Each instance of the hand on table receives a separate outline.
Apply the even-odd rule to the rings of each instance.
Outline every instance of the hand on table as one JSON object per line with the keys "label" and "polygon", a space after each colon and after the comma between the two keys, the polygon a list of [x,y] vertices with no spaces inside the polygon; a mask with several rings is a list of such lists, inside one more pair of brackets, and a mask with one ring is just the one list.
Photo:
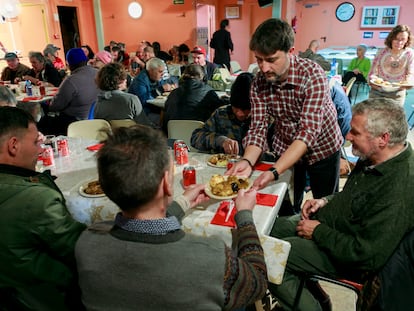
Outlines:
{"label": "hand on table", "polygon": [[237,141],[229,138],[228,138],[223,142],[222,146],[226,154],[237,155],[239,152],[239,146]]}
{"label": "hand on table", "polygon": [[205,193],[204,191],[205,187],[205,185],[201,184],[194,184],[196,185],[191,185],[184,191],[183,196],[189,201],[190,205],[191,209],[192,208],[210,199]]}
{"label": "hand on table", "polygon": [[302,212],[301,213],[302,219],[306,220],[310,219],[310,216],[316,213],[318,210],[326,205],[327,201],[323,199],[310,199],[305,202],[302,208]]}
{"label": "hand on table", "polygon": [[253,184],[253,188],[258,189],[262,189],[267,186],[270,182],[274,180],[274,178],[273,174],[269,171],[265,171],[257,178],[256,179]]}

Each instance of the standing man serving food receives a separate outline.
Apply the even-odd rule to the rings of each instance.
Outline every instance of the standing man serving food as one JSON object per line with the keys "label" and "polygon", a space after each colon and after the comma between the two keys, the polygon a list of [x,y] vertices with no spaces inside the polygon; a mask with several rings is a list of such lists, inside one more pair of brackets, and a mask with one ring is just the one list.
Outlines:
{"label": "standing man serving food", "polygon": [[279,19],[269,19],[262,23],[256,30],[250,42],[250,49],[254,52],[260,71],[253,82],[251,91],[252,119],[249,131],[243,141],[245,148],[244,157],[226,174],[243,176],[251,173],[254,165],[266,147],[266,141],[269,116],[274,118],[275,122],[274,131],[272,135],[272,149],[278,159],[270,169],[259,176],[253,185],[260,189],[264,187],[288,169],[294,167],[294,207],[297,214],[300,210],[306,179],[306,172],[309,176],[313,195],[316,199],[332,193],[337,189],[339,177],[340,148],[343,140],[337,121],[336,111],[331,99],[328,83],[325,73],[320,66],[315,66],[313,61],[293,55],[294,34],[293,30],[289,24]]}

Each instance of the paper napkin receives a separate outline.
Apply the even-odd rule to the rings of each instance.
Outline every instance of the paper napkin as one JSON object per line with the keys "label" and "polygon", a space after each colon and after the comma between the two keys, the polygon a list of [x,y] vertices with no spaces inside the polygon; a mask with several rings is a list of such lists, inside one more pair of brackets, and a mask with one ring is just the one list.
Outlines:
{"label": "paper napkin", "polygon": [[92,145],[87,147],[87,150],[92,151],[97,151],[105,144],[101,143],[97,143],[99,144]]}
{"label": "paper napkin", "polygon": [[276,204],[278,197],[277,195],[267,194],[261,193],[257,193],[256,198],[256,204],[259,205],[269,206],[273,207]]}
{"label": "paper napkin", "polygon": [[224,226],[235,228],[236,224],[234,219],[235,213],[236,215],[238,209],[234,208],[228,221],[226,223],[225,220],[226,216],[228,211],[229,211],[230,203],[229,201],[222,201],[219,206],[212,220],[211,219],[211,224],[219,225]]}

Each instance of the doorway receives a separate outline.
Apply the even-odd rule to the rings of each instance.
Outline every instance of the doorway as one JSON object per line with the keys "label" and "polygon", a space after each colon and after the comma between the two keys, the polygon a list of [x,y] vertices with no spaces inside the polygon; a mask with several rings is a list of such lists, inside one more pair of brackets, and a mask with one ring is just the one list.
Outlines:
{"label": "doorway", "polygon": [[212,61],[213,57],[211,54],[211,50],[209,47],[209,42],[212,35],[215,30],[215,6],[213,5],[197,3],[196,8],[197,24],[196,45],[201,46],[206,49],[207,55],[207,59]]}
{"label": "doorway", "polygon": [[80,42],[81,42],[79,33],[79,29],[77,13],[77,7],[57,6],[59,18],[60,27],[62,36],[62,40],[65,54],[69,49],[79,47],[81,46]]}

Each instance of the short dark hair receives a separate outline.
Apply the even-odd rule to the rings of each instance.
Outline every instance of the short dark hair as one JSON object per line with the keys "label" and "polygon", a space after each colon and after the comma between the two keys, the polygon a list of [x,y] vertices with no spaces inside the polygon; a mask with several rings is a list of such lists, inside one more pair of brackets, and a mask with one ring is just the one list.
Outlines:
{"label": "short dark hair", "polygon": [[103,147],[98,151],[97,158],[99,178],[102,188],[108,197],[114,202],[123,210],[132,210],[138,208],[154,199],[164,174],[170,167],[170,157],[167,148],[167,142],[165,137],[162,132],[143,125],[137,125],[130,127],[121,127],[114,130],[112,134],[108,132],[108,137]]}
{"label": "short dark hair", "polygon": [[291,26],[287,22],[280,19],[273,18],[265,21],[257,27],[250,41],[249,47],[251,51],[256,51],[262,54],[266,55],[270,55],[276,53],[276,51],[280,51],[287,52],[294,46],[294,32]]}
{"label": "short dark hair", "polygon": [[227,19],[223,19],[220,23],[220,29],[225,29],[225,26],[226,28],[229,24],[229,20]]}
{"label": "short dark hair", "polygon": [[32,115],[25,111],[21,109],[14,107],[6,106],[2,106],[4,107],[0,107],[0,143],[3,143],[4,136],[11,133],[16,134],[23,129],[28,129],[30,123],[34,123],[35,125],[35,121],[32,116]]}
{"label": "short dark hair", "polygon": [[184,80],[190,79],[194,79],[202,81],[205,75],[205,73],[203,67],[197,64],[189,64],[185,69],[183,73],[182,78]]}
{"label": "short dark hair", "polygon": [[250,72],[244,72],[238,75],[231,88],[231,93],[230,102],[231,106],[244,110],[251,110],[250,95],[250,89],[252,81],[254,77]]}
{"label": "short dark hair", "polygon": [[98,72],[96,78],[96,83],[99,89],[106,91],[118,90],[119,85],[123,80],[127,79],[127,73],[123,65],[119,63],[110,63],[103,66]]}

